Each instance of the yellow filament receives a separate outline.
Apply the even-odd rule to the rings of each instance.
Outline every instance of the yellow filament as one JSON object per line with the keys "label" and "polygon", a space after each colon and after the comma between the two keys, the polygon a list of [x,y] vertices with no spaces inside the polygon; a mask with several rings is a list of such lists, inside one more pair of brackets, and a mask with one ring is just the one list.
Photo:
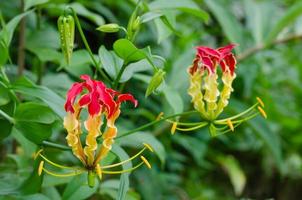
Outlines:
{"label": "yellow filament", "polygon": [[192,127],[188,128],[180,128],[176,127],[177,130],[184,131],[190,131],[198,129],[207,125],[209,123],[205,122],[203,123],[199,123],[199,125],[197,126]]}
{"label": "yellow filament", "polygon": [[43,150],[44,149],[41,149],[35,153],[34,156],[34,160],[36,160],[36,159],[40,154]]}
{"label": "yellow filament", "polygon": [[141,154],[147,147],[144,148],[136,154],[130,158],[121,162],[110,165],[102,166],[102,169],[105,169],[114,167],[119,166],[127,162],[132,160]]}
{"label": "yellow filament", "polygon": [[141,162],[141,163],[132,168],[126,169],[127,170],[115,171],[103,171],[103,174],[120,174],[130,172],[136,169],[145,163],[143,162]]}
{"label": "yellow filament", "polygon": [[266,119],[267,119],[267,115],[263,109],[259,106],[257,107],[262,116]]}
{"label": "yellow filament", "polygon": [[161,119],[164,114],[163,112],[160,112],[158,116],[157,116],[155,121],[157,121]]}
{"label": "yellow filament", "polygon": [[148,161],[144,156],[139,157],[142,159],[146,166],[150,169],[152,168],[150,163]]}
{"label": "yellow filament", "polygon": [[100,180],[102,180],[102,171],[99,163],[98,165],[97,163],[96,168],[96,172]]}
{"label": "yellow filament", "polygon": [[177,127],[177,122],[173,122],[173,124],[171,128],[171,133],[173,136]]}
{"label": "yellow filament", "polygon": [[78,170],[76,168],[72,167],[65,166],[55,163],[52,161],[48,159],[44,156],[41,154],[38,155],[41,156],[44,160],[50,164],[59,168],[66,169]]}
{"label": "yellow filament", "polygon": [[258,102],[261,106],[262,107],[264,108],[265,105],[264,104],[260,97],[256,97],[256,98]]}
{"label": "yellow filament", "polygon": [[147,148],[148,148],[149,151],[154,152],[153,148],[148,144],[147,143],[143,143],[143,145]]}
{"label": "yellow filament", "polygon": [[231,130],[232,131],[234,132],[234,127],[232,122],[229,118],[227,121],[227,124]]}
{"label": "yellow filament", "polygon": [[85,171],[80,171],[78,172],[76,171],[72,173],[60,174],[55,173],[48,170],[44,168],[42,168],[44,172],[45,172],[50,175],[57,177],[66,177],[79,175],[83,173]]}
{"label": "yellow filament", "polygon": [[41,176],[43,170],[44,162],[45,161],[41,161],[38,168],[38,175]]}

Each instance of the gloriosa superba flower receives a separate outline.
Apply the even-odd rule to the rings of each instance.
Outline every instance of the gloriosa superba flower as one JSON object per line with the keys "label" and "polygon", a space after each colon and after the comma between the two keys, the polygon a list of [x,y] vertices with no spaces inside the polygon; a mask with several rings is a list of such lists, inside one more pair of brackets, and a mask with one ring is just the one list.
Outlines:
{"label": "gloriosa superba flower", "polygon": [[[72,85],[68,92],[65,107],[67,114],[64,119],[64,127],[67,131],[67,135],[66,140],[74,155],[80,160],[84,167],[85,168],[80,168],[66,167],[53,162],[48,159],[39,151],[37,155],[43,159],[40,164],[38,171],[40,175],[43,171],[51,175],[58,176],[71,176],[80,174],[88,170],[88,182],[89,186],[94,186],[94,176],[96,173],[101,180],[103,174],[117,174],[131,171],[144,164],[149,168],[151,168],[151,166],[144,156],[141,155],[146,149],[153,151],[150,145],[144,143],[144,148],[129,159],[111,165],[101,166],[101,162],[107,155],[111,149],[114,142],[114,139],[117,135],[117,130],[115,123],[121,112],[120,107],[121,103],[125,101],[129,101],[133,103],[136,108],[137,104],[137,100],[130,94],[121,94],[113,89],[107,88],[103,82],[99,81],[93,80],[87,75],[82,75],[81,78],[84,82],[77,82]],[[141,161],[142,162],[130,169],[118,171],[107,171],[106,169],[120,166],[123,164],[132,160],[140,155]],[[80,119],[80,115],[84,108],[87,108],[88,116],[84,122],[84,126],[87,133],[84,148],[81,142],[82,126]],[[45,161],[54,166],[64,169],[70,169],[74,171],[67,174],[57,174],[48,170],[44,166],[44,161]],[[98,137],[102,136],[102,144],[98,145]],[[104,120],[106,123],[106,127],[102,134]]]}
{"label": "gloriosa superba flower", "polygon": [[[237,115],[223,119],[217,119],[227,105],[228,105],[230,96],[233,91],[232,84],[236,76],[235,71],[237,62],[232,50],[237,45],[231,44],[215,49],[204,46],[198,46],[196,55],[191,66],[189,66],[188,70],[190,85],[187,93],[191,96],[194,109],[199,112],[204,121],[200,122],[179,122],[169,121],[173,124],[171,130],[172,135],[176,130],[185,131],[192,131],[209,125],[209,129],[212,136],[217,136],[217,131],[222,134],[232,131],[243,122],[252,118],[259,114],[266,118],[265,110],[263,109],[264,105],[261,99],[257,97],[257,102],[251,107]],[[219,73],[217,72],[219,65],[221,69],[221,82],[223,85],[219,90]]]}

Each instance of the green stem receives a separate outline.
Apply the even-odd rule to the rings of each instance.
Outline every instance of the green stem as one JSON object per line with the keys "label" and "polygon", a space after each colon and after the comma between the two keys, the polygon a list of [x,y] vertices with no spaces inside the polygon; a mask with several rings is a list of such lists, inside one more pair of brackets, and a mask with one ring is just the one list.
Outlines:
{"label": "green stem", "polygon": [[[100,66],[94,57],[94,56],[89,45],[85,36],[81,27],[80,22],[78,18],[76,13],[73,8],[69,7],[69,8],[72,12],[75,19],[76,24],[82,40],[92,60],[96,68],[100,73],[104,79],[110,83],[111,82],[110,80],[104,72],[100,67]],[[95,73],[95,77],[96,75],[98,73]]]}
{"label": "green stem", "polygon": [[58,149],[65,150],[71,150],[68,146],[62,145],[55,143],[47,141],[43,141],[42,144],[42,146],[45,146]]}
{"label": "green stem", "polygon": [[1,109],[0,111],[0,115],[2,116],[12,124],[15,124],[15,122],[14,118],[11,117],[3,111]]}
{"label": "green stem", "polygon": [[121,138],[136,132],[140,131],[149,127],[155,124],[165,121],[165,120],[179,116],[187,115],[195,113],[197,113],[197,111],[193,110],[195,111],[190,111],[176,114],[165,117],[159,120],[156,120],[141,126],[135,129],[128,131],[124,133],[121,133],[121,135],[115,138],[117,139]]}
{"label": "green stem", "polygon": [[119,71],[117,76],[113,84],[113,88],[116,89],[123,73],[125,70],[127,66],[126,63],[124,63]]}

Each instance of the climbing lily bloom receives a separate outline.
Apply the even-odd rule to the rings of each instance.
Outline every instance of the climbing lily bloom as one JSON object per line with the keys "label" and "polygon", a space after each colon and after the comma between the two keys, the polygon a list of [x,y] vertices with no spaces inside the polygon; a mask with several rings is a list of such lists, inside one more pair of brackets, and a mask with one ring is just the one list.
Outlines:
{"label": "climbing lily bloom", "polygon": [[[204,46],[199,46],[196,48],[197,52],[192,64],[188,69],[190,85],[187,93],[191,96],[194,109],[199,112],[201,116],[205,121],[199,123],[195,123],[173,122],[171,133],[173,133],[177,130],[184,131],[190,131],[209,125],[209,128],[212,135],[217,135],[217,130],[221,133],[232,131],[241,123],[255,116],[259,113],[266,117],[266,115],[263,109],[264,105],[260,98],[257,98],[258,102],[246,111],[229,118],[216,120],[223,111],[224,108],[228,105],[230,96],[233,91],[232,84],[236,76],[235,70],[237,62],[232,50],[237,46],[233,44],[229,44],[229,45],[215,49]],[[223,84],[220,91],[218,86],[220,82]],[[221,68],[221,73],[217,72]],[[221,78],[221,82],[217,80]],[[222,127],[216,127],[222,125]]]}
{"label": "climbing lily bloom", "polygon": [[[121,94],[113,89],[107,88],[103,82],[91,79],[88,75],[82,75],[80,78],[84,81],[82,82],[77,82],[73,84],[67,93],[66,103],[64,107],[67,113],[64,119],[64,126],[67,132],[66,140],[73,153],[81,162],[84,168],[80,170],[76,168],[67,167],[75,171],[69,175],[76,175],[88,171],[88,182],[90,186],[94,186],[94,175],[97,174],[101,180],[102,174],[112,174],[128,172],[145,163],[148,167],[152,167],[145,158],[146,157],[141,156],[141,163],[134,167],[123,171],[107,171],[102,169],[105,169],[120,166],[126,162],[130,161],[142,154],[147,149],[153,151],[150,145],[144,144],[145,147],[137,154],[127,160],[122,161],[111,165],[101,166],[100,162],[106,157],[111,149],[118,131],[115,125],[115,123],[121,113],[120,106],[122,102],[129,101],[136,107],[138,103],[136,99],[130,94]],[[87,133],[84,146],[82,144],[80,139],[82,134],[82,123],[80,119],[80,114],[85,109],[87,109],[88,116],[83,124]],[[66,174],[56,174],[46,169],[43,161],[39,168],[39,173],[45,172],[52,175],[62,176],[66,176]],[[48,163],[61,168],[66,168],[53,162],[48,159],[40,152],[37,154],[44,159]],[[102,143],[100,146],[97,141],[100,136],[102,139]],[[101,132],[101,128],[106,121],[106,126],[103,132]]]}

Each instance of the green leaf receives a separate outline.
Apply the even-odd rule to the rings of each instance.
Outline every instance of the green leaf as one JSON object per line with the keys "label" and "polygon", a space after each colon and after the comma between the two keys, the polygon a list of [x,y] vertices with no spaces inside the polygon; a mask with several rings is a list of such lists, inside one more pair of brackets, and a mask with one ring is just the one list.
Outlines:
{"label": "green leaf", "polygon": [[12,41],[13,34],[18,24],[22,18],[30,13],[32,11],[28,11],[28,12],[23,13],[16,16],[7,23],[0,32],[0,66],[1,66],[6,63],[7,60],[9,56],[8,49],[10,45],[11,39]]}
{"label": "green leaf", "polygon": [[0,98],[0,106],[7,104],[11,99],[9,94],[9,90],[6,88],[1,84],[0,85],[0,95],[1,93]]}
{"label": "green leaf", "polygon": [[150,21],[158,18],[164,15],[162,14],[164,13],[162,13],[158,11],[150,11],[146,13],[141,16],[141,23],[146,23]]}
{"label": "green leaf", "polygon": [[295,21],[302,13],[302,2],[298,1],[296,3],[289,8],[286,12],[277,22],[270,32],[265,42],[266,45],[269,45],[278,35],[283,29]]}
{"label": "green leaf", "polygon": [[245,186],[246,182],[246,177],[237,160],[232,156],[223,156],[225,155],[217,157],[217,160],[222,166],[225,169],[229,176],[234,189],[234,191],[237,196],[241,195]]}
{"label": "green leaf", "polygon": [[119,39],[113,44],[113,48],[116,54],[123,59],[125,63],[129,63],[138,61],[143,59],[147,57],[146,56],[144,52],[136,47],[132,42],[126,39]]}
{"label": "green leaf", "polygon": [[90,11],[85,7],[82,4],[78,3],[73,3],[69,5],[75,10],[75,12],[79,15],[85,17],[93,22],[97,25],[99,26],[105,24],[104,18],[99,15],[94,13]]}
{"label": "green leaf", "polygon": [[43,4],[49,1],[50,0],[25,0],[25,4],[24,9],[27,10],[31,7],[38,5]]}
{"label": "green leaf", "polygon": [[16,110],[15,117],[16,120],[19,121],[36,122],[46,124],[50,124],[54,122],[56,118],[56,117],[51,109],[48,107],[39,103],[32,102],[29,102],[25,103],[19,104]]}
{"label": "green leaf", "polygon": [[39,99],[46,103],[62,120],[65,115],[64,106],[65,102],[63,98],[59,96],[51,90],[46,87],[42,86],[38,86],[33,83],[28,79],[24,77],[22,77],[15,83],[14,84],[12,89],[16,92],[18,92],[24,95],[26,95],[34,97]]}
{"label": "green leaf", "polygon": [[89,66],[90,65],[94,64],[93,63],[90,56],[89,55],[88,51],[84,49],[82,49],[80,50],[74,51],[72,56],[71,61],[69,65],[67,65],[63,57],[62,58],[60,63],[60,68],[64,68],[66,70],[71,74],[77,77],[78,77],[83,74],[93,75],[92,74],[92,72]]}
{"label": "green leaf", "polygon": [[166,152],[164,147],[160,141],[153,135],[149,134],[145,132],[136,132],[138,133],[131,134],[124,137],[122,137],[122,139],[118,141],[120,144],[124,146],[124,145],[138,148],[143,146],[141,145],[144,143],[145,143],[149,144],[153,149],[155,153],[158,157],[160,160],[162,164],[164,164],[166,157]]}
{"label": "green leaf", "polygon": [[116,77],[123,64],[123,60],[117,56],[114,52],[110,51],[109,51],[102,45],[99,49],[99,54],[100,60],[105,71],[109,74],[112,79],[116,79]]}
{"label": "green leaf", "polygon": [[167,101],[171,107],[173,109],[174,113],[179,113],[183,112],[184,108],[183,101],[179,92],[171,87],[167,85],[166,85],[163,90],[163,93]]}
{"label": "green leaf", "polygon": [[[0,125],[1,129],[0,140],[1,141],[8,136],[9,136],[12,130],[13,124],[6,119],[2,116],[0,114]],[[16,105],[14,101],[9,101],[7,104],[3,105],[0,106],[0,110],[4,112],[9,116],[13,116],[13,113],[14,115]]]}
{"label": "green leaf", "polygon": [[[228,38],[232,43],[242,44],[243,29],[241,25],[234,15],[228,10],[230,9],[226,9],[227,6],[220,0],[214,0],[216,1],[210,0],[206,0],[204,1],[218,21],[224,32]],[[243,46],[239,46],[237,47],[241,52],[242,47]]]}
{"label": "green leaf", "polygon": [[97,180],[95,186],[92,188],[90,188],[87,184],[87,173],[85,173],[74,177],[67,185],[67,186],[64,191],[62,196],[62,200],[69,200],[78,199],[76,200],[86,199],[91,196],[96,192],[98,188],[99,183]]}
{"label": "green leaf", "polygon": [[43,143],[42,142],[50,137],[52,133],[52,125],[48,124],[37,123],[24,120],[22,121],[17,121],[16,126],[17,129],[29,140],[34,143],[39,145]]}
{"label": "green leaf", "polygon": [[[117,199],[120,200],[124,200],[126,195],[129,188],[129,177],[130,173],[123,173],[120,178],[120,182],[118,192]],[[120,161],[121,161],[129,159],[129,157],[125,151],[119,146],[117,145],[113,145],[112,152],[118,156]],[[132,168],[132,164],[131,162],[127,162],[122,165],[123,170],[129,169]]]}
{"label": "green leaf", "polygon": [[275,160],[276,165],[281,172],[282,172],[283,168],[283,162],[282,155],[281,146],[280,142],[279,137],[276,133],[273,132],[266,121],[259,117],[260,118],[256,118],[250,121],[248,121],[249,124],[254,130],[263,140],[267,146],[270,151],[271,151],[272,155]]}
{"label": "green leaf", "polygon": [[190,0],[173,0],[173,3],[169,2],[171,1],[161,0],[157,0],[153,1],[149,4],[150,10],[160,10],[173,9],[177,9],[184,12],[194,15],[200,18],[205,21],[208,21],[209,17],[209,15],[198,6],[194,1]]}

